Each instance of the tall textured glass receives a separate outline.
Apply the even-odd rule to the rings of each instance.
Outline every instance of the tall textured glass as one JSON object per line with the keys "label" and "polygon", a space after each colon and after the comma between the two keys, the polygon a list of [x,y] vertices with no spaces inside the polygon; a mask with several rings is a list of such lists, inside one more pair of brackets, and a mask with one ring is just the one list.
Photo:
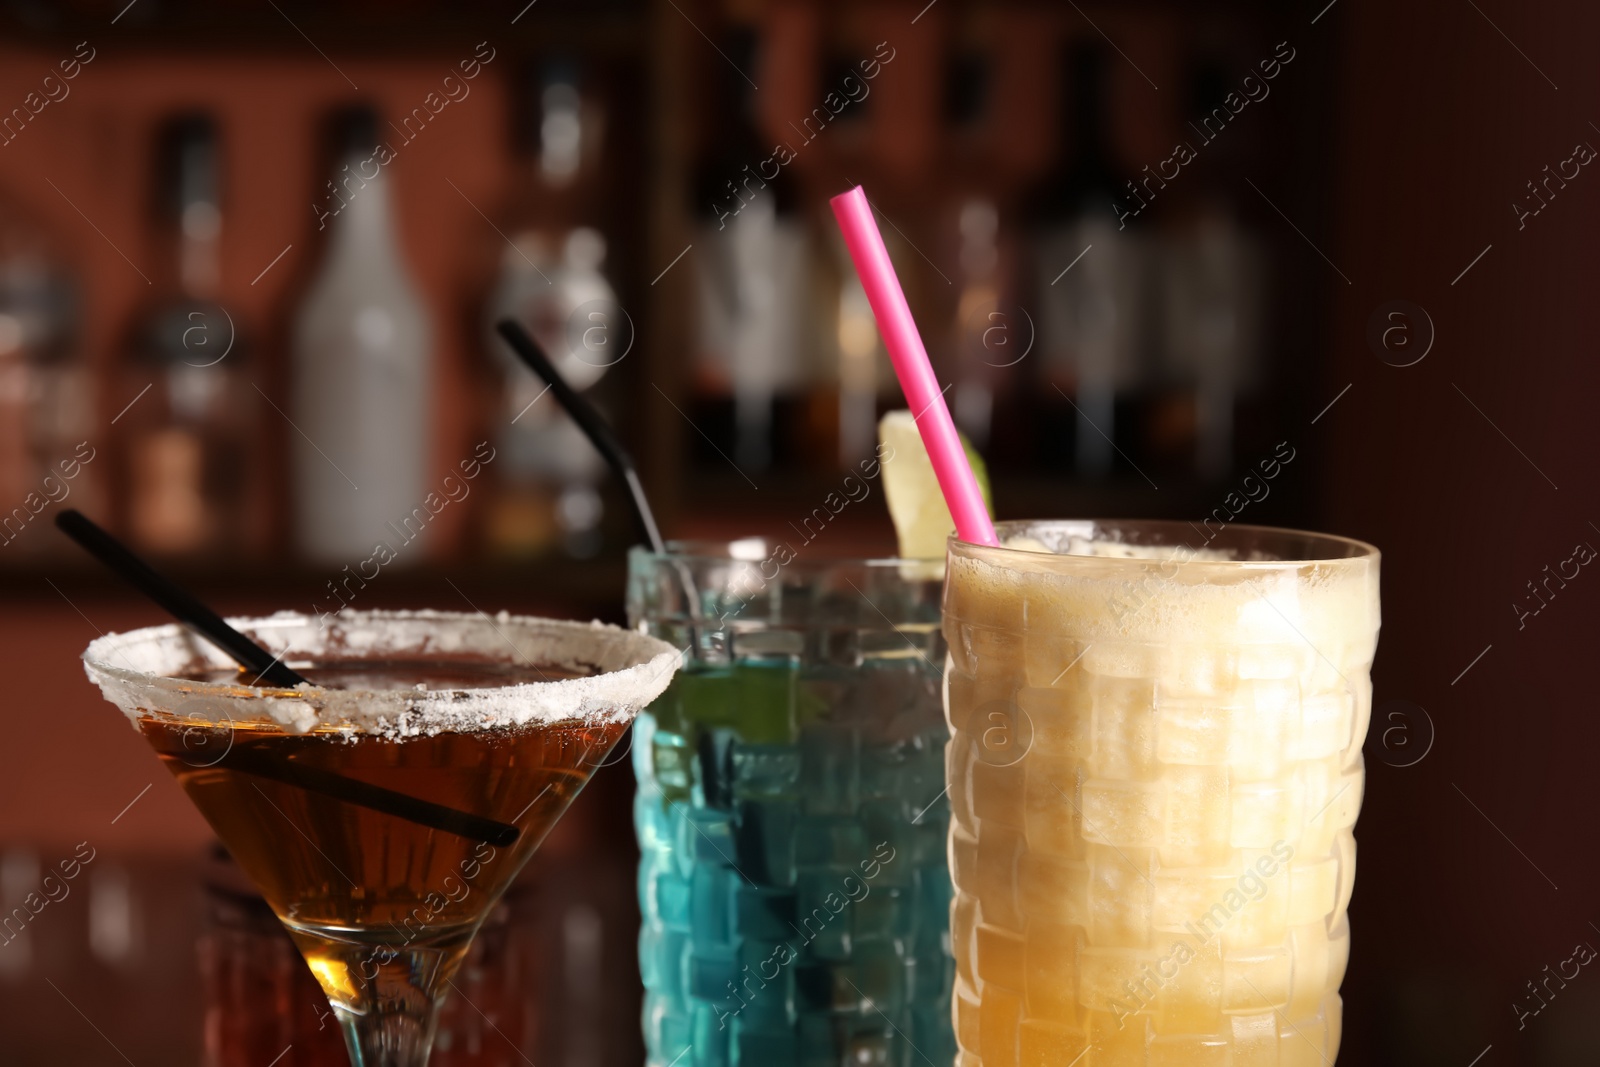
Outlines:
{"label": "tall textured glass", "polygon": [[636,549],[630,560],[629,613],[634,625],[688,652],[675,684],[636,721],[632,752],[638,780],[636,823],[640,846],[641,964],[646,992],[644,1022],[650,1067],[784,1067],[949,1064],[955,1053],[950,1011],[951,982],[944,753],[947,737],[940,699],[939,583],[927,563],[798,559],[789,545],[750,540],[724,544],[684,544],[664,556]]}
{"label": "tall textured glass", "polygon": [[952,870],[957,890],[951,930],[958,970],[955,1012],[962,1067],[1255,1065],[1327,1067],[1337,1055],[1355,854],[1353,832],[1364,783],[1361,750],[1370,714],[1370,671],[1379,625],[1378,552],[1369,545],[1334,537],[1255,527],[1083,522],[1002,523],[1002,549],[951,541],[943,620],[950,651],[947,685]]}

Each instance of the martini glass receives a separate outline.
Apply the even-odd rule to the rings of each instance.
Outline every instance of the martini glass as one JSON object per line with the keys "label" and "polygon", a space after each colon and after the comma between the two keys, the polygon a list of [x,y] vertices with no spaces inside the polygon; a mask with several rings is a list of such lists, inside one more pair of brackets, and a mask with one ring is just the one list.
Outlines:
{"label": "martini glass", "polygon": [[87,674],[144,735],[291,934],[338,1016],[354,1067],[422,1067],[427,1061],[440,1005],[479,925],[637,713],[665,689],[678,663],[672,645],[615,627],[483,614],[352,612],[318,618],[287,612],[234,624],[310,680],[299,689],[260,688],[217,648],[175,623],[101,638],[84,653]]}

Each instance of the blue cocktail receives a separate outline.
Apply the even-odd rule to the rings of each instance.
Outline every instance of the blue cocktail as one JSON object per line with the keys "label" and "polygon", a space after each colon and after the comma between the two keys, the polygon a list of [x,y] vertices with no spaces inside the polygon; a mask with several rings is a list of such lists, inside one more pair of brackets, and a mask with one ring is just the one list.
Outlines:
{"label": "blue cocktail", "polygon": [[745,540],[728,545],[686,545],[665,556],[637,549],[630,560],[629,611],[634,624],[687,651],[687,664],[670,689],[637,721],[632,753],[639,786],[636,802],[647,1062],[655,1067],[903,1065],[952,1062],[951,985],[944,751],[948,735],[940,703],[939,580],[925,563],[798,560],[788,546]]}

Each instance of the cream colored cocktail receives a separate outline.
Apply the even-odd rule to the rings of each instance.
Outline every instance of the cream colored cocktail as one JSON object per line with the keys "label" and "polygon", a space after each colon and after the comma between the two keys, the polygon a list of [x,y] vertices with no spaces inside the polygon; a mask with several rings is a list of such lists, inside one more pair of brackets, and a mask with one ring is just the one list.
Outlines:
{"label": "cream colored cocktail", "polygon": [[1000,549],[952,541],[945,592],[952,873],[956,887],[951,930],[958,971],[954,1011],[963,1067],[1331,1065],[1339,1047],[1341,981],[1349,953],[1348,907],[1355,867],[1354,825],[1364,784],[1361,748],[1370,715],[1370,670],[1379,624],[1377,551],[1366,544],[1333,537],[1239,526],[1201,531],[1185,523],[1002,523]]}

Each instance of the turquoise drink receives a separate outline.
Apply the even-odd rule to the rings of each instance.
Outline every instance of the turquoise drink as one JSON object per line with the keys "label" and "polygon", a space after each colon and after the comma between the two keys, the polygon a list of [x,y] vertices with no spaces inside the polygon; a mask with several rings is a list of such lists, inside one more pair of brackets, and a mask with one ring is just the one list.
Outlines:
{"label": "turquoise drink", "polygon": [[788,545],[749,540],[725,544],[678,544],[668,556],[637,549],[630,558],[629,613],[634,626],[686,650],[686,663],[671,688],[636,721],[632,753],[638,784],[635,811],[640,848],[641,964],[646,993],[644,1023],[649,1067],[863,1067],[953,1063],[950,948],[944,752],[948,734],[941,708],[940,579],[927,563],[799,558]]}

